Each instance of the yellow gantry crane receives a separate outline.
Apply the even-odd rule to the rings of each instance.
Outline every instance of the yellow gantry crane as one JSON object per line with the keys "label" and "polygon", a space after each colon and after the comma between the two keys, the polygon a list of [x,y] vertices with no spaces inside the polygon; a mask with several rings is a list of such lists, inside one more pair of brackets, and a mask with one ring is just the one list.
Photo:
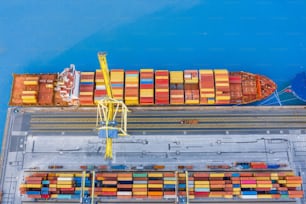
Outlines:
{"label": "yellow gantry crane", "polygon": [[97,102],[97,114],[96,127],[101,138],[106,138],[105,159],[112,159],[112,139],[121,136],[127,136],[127,112],[129,111],[127,107],[122,100],[120,101],[113,98],[112,90],[111,86],[110,75],[106,58],[106,52],[98,52],[98,58],[100,65],[101,70],[104,78],[105,87],[106,91],[106,96],[101,100]]}

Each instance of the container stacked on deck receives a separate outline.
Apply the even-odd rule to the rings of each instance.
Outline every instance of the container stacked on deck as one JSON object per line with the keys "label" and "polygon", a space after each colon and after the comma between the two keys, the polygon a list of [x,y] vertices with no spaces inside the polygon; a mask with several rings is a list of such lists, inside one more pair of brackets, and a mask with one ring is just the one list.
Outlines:
{"label": "container stacked on deck", "polygon": [[214,70],[215,80],[215,90],[216,94],[215,98],[216,100],[216,104],[229,104],[230,102],[230,97],[229,78],[229,74],[227,70]]}
{"label": "container stacked on deck", "polygon": [[102,70],[98,69],[97,68],[95,75],[95,87],[94,98],[94,102],[96,103],[105,97],[107,93],[106,94],[106,89],[104,79],[102,72]]}
{"label": "container stacked on deck", "polygon": [[139,103],[139,71],[134,71],[130,70],[132,71],[126,71],[125,74],[125,104],[128,105],[138,105]]}
{"label": "container stacked on deck", "polygon": [[38,92],[39,78],[38,76],[34,76],[32,77],[28,76],[28,78],[27,76],[23,82],[25,88],[22,92],[21,99],[23,104],[36,104],[38,101]]}
{"label": "container stacked on deck", "polygon": [[81,72],[80,87],[80,92],[79,99],[80,105],[88,106],[93,105],[93,99],[94,85],[95,73],[93,72]]}
{"label": "container stacked on deck", "polygon": [[154,70],[152,69],[141,69],[140,72],[140,99],[139,103],[143,105],[154,104]]}
{"label": "container stacked on deck", "polygon": [[185,70],[184,73],[184,80],[185,98],[185,104],[199,104],[199,78],[198,71],[196,70]]}
{"label": "container stacked on deck", "polygon": [[124,71],[125,70],[121,69],[110,70],[110,77],[112,90],[112,94],[114,99],[120,100],[122,101],[124,97],[123,98],[124,86]]}
{"label": "container stacked on deck", "polygon": [[186,186],[186,174],[182,172],[178,173],[177,174],[177,181],[178,195],[184,197],[186,197],[187,196],[186,189],[187,191]]}
{"label": "container stacked on deck", "polygon": [[200,70],[199,73],[199,78],[200,96],[200,104],[214,104],[215,102],[215,83],[213,70]]}
{"label": "container stacked on deck", "polygon": [[148,186],[147,188],[148,180],[148,173],[146,172],[133,172],[133,186],[132,190],[133,198],[147,198],[148,194]]}
{"label": "container stacked on deck", "polygon": [[155,104],[169,104],[169,71],[165,70],[157,70],[155,73]]}
{"label": "container stacked on deck", "polygon": [[183,71],[170,71],[170,104],[183,104],[185,103],[184,96],[184,78]]}

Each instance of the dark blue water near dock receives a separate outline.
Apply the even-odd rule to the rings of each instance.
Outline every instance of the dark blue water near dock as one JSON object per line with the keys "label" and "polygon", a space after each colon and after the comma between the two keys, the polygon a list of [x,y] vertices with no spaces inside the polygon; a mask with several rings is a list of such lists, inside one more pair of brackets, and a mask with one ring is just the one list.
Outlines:
{"label": "dark blue water near dock", "polygon": [[123,0],[107,1],[93,0],[89,1],[73,0],[58,1],[50,0],[17,0],[0,2],[0,70],[1,78],[0,82],[2,98],[0,104],[0,136],[2,136],[7,106],[9,99],[12,73],[43,73],[58,72],[71,63],[75,64],[78,69],[86,71],[91,71],[98,67],[96,53],[101,50],[109,52],[108,59],[110,68],[138,69],[144,67],[159,69],[210,68],[226,68],[233,71],[242,70],[267,75],[282,87],[299,72],[305,71],[306,63],[306,2],[302,0],[203,0],[155,0],[151,2],[139,0]]}

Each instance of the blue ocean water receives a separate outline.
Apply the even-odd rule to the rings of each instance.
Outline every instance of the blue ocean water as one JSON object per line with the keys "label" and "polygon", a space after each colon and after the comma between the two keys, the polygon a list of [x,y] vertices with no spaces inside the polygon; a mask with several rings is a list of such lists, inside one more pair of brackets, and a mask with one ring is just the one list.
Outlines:
{"label": "blue ocean water", "polygon": [[52,0],[16,0],[12,1],[1,1],[0,6],[0,82],[2,98],[0,104],[0,136],[2,136],[5,118],[11,87],[12,73],[49,73],[58,72],[73,62],[79,70],[91,71],[98,67],[98,63],[96,55],[98,51],[107,51],[110,68],[138,69],[142,67],[151,67],[157,69],[212,68],[227,68],[233,71],[242,70],[267,75],[281,86],[289,81],[298,72],[305,71],[306,61],[306,2],[302,0],[158,0],[151,1],[135,0],[115,0],[111,1],[91,0],[87,1],[75,0],[56,1]]}

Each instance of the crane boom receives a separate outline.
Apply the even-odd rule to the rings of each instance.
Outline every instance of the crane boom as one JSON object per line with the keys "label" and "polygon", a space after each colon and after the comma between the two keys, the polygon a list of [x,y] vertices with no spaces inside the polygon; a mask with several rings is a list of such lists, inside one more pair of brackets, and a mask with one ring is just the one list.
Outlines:
{"label": "crane boom", "polygon": [[[98,58],[100,66],[104,80],[106,92],[106,97],[101,100],[97,102],[97,120],[96,125],[99,132],[99,137],[106,138],[106,143],[105,158],[112,159],[112,139],[118,137],[118,135],[123,136],[127,135],[127,115],[128,109],[124,103],[113,98],[109,71],[105,52],[98,52]],[[121,113],[120,126],[118,126],[118,122],[116,121],[117,113],[119,112]]]}

